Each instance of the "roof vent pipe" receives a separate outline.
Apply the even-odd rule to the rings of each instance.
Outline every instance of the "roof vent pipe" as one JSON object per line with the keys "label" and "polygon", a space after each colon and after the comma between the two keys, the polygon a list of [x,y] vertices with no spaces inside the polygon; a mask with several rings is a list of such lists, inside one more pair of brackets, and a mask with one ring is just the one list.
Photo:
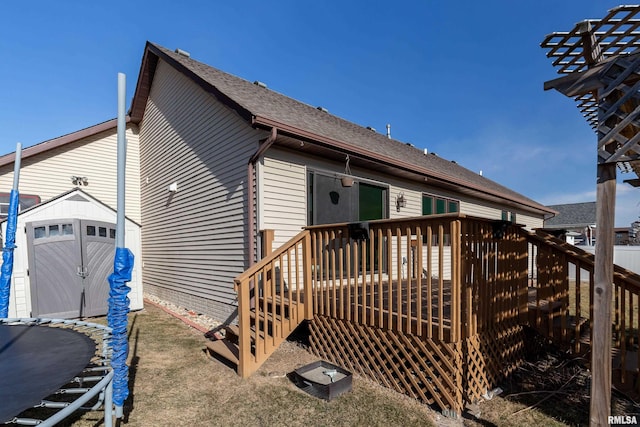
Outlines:
{"label": "roof vent pipe", "polygon": [[428,155],[428,149],[426,148],[424,148],[424,152],[423,152],[425,156]]}
{"label": "roof vent pipe", "polygon": [[389,124],[386,125],[387,132],[387,136],[390,140],[391,138],[391,131],[390,133],[391,125]]}
{"label": "roof vent pipe", "polygon": [[483,172],[481,169],[479,172],[480,177],[481,176],[483,176]]}
{"label": "roof vent pipe", "polygon": [[190,58],[190,53],[181,49],[177,48],[176,50],[175,48],[175,53],[179,54],[180,55],[185,57]]}

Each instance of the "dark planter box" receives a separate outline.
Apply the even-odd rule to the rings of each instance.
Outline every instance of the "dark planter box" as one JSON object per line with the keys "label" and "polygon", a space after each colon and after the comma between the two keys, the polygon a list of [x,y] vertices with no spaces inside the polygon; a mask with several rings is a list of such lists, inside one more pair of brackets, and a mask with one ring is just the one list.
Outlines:
{"label": "dark planter box", "polygon": [[[318,361],[297,369],[291,374],[291,378],[296,385],[304,391],[313,396],[327,400],[331,400],[336,397],[352,389],[352,375],[349,371],[325,361]],[[331,376],[326,373],[336,372]]]}

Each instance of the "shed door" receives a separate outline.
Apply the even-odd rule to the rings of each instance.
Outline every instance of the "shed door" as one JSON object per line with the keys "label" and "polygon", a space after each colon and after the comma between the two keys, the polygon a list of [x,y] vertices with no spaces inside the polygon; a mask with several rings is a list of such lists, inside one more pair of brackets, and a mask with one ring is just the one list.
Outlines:
{"label": "shed door", "polygon": [[115,224],[101,222],[81,220],[81,236],[82,258],[84,270],[85,308],[84,316],[99,316],[108,313],[108,304],[109,288],[108,277],[113,271],[113,267],[115,244]]}
{"label": "shed door", "polygon": [[101,222],[74,219],[26,223],[29,252],[29,273],[31,285],[32,315],[36,316],[60,318],[71,318],[103,315],[107,313],[109,285],[107,280],[112,268],[115,243],[115,225]]}

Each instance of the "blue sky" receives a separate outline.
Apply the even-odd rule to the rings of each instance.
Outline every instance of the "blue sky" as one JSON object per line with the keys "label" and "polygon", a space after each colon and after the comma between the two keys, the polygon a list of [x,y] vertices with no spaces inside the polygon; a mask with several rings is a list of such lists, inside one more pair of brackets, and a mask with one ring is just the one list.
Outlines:
{"label": "blue sky", "polygon": [[[269,88],[315,106],[320,105],[345,119],[383,131],[389,122],[393,137],[439,154],[542,203],[551,204],[595,201],[596,137],[571,100],[556,92],[543,92],[543,82],[558,77],[539,45],[548,32],[571,30],[576,22],[589,18],[600,18],[621,2],[598,0],[486,0],[306,1],[117,1],[101,2],[68,0],[56,2],[46,1],[0,2],[0,155],[14,151],[16,142],[28,146],[115,118],[117,72],[128,75],[127,103],[129,107],[138,74],[145,42],[149,40],[171,49],[180,48],[189,52],[193,58],[246,79],[264,81]],[[620,182],[616,207],[616,226],[627,226],[640,216],[640,191]],[[631,174],[619,174],[619,180],[633,178]]]}

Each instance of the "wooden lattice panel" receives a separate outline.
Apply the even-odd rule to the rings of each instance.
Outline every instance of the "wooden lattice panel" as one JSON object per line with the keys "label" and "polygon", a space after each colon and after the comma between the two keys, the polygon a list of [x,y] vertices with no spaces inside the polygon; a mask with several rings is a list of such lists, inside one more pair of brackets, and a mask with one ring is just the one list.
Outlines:
{"label": "wooden lattice panel", "polygon": [[310,325],[310,338],[312,351],[318,356],[362,375],[367,376],[383,385],[432,405],[436,405],[444,411],[461,412],[463,403],[462,345],[458,344],[447,344],[402,333],[398,331],[394,332],[317,315]]}
{"label": "wooden lattice panel", "polygon": [[524,331],[522,326],[513,326],[511,327],[486,331],[464,341],[465,400],[472,402],[479,401],[484,393],[494,388],[514,371],[524,361],[525,339]]}
{"label": "wooden lattice panel", "polygon": [[458,343],[446,343],[393,331],[356,324],[348,321],[317,315],[310,324],[310,335],[311,349],[317,356],[368,377],[387,387],[432,405],[437,405],[441,410],[460,414],[464,403],[477,401],[489,390],[494,388],[520,365],[524,359],[525,336],[522,326],[514,326],[484,332]]}

